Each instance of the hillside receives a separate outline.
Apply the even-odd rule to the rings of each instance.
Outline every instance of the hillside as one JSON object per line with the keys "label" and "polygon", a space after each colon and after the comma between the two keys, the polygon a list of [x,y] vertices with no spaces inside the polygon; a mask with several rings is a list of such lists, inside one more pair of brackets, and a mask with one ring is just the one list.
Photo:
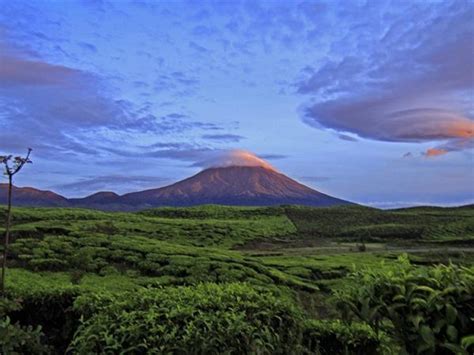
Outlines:
{"label": "hillside", "polygon": [[207,169],[187,179],[166,187],[128,194],[121,197],[120,201],[129,204],[139,205],[144,203],[150,205],[187,206],[207,204],[262,206],[288,204],[295,204],[319,206],[325,206],[341,204],[348,204],[348,202],[326,195],[301,184],[276,171],[262,167],[231,166],[231,167]]}
{"label": "hillside", "polygon": [[[161,206],[191,206],[209,204],[244,206],[268,206],[290,204],[313,206],[327,206],[351,204],[350,202],[330,196],[310,188],[270,168],[261,166],[227,166],[229,167],[212,168],[206,169],[191,177],[165,187],[130,193],[120,196],[112,192],[98,192],[86,197],[69,199],[49,191],[43,191],[30,188],[15,188],[14,195],[15,204],[23,206],[62,206],[92,208],[106,210],[128,211]],[[0,190],[0,203],[6,203],[6,185],[1,185]]]}
{"label": "hillside", "polygon": [[[259,334],[272,334],[261,346],[265,349],[275,346],[304,347],[306,353],[315,353],[320,345],[336,354],[347,354],[347,344],[352,344],[349,353],[376,354],[381,341],[367,325],[354,322],[342,327],[341,310],[330,301],[336,291],[351,285],[351,270],[401,270],[396,257],[405,252],[417,268],[429,268],[436,262],[472,265],[473,249],[474,215],[471,208],[419,209],[384,211],[358,206],[339,206],[324,208],[296,206],[268,207],[232,207],[208,205],[185,208],[168,207],[145,210],[137,213],[107,212],[75,208],[14,208],[12,233],[7,274],[7,290],[10,301],[1,311],[15,325],[2,326],[27,332],[20,353],[37,354],[62,354],[68,347],[78,354],[96,352],[92,347],[106,339],[113,339],[121,348],[139,345],[145,337],[150,347],[161,346],[169,350],[179,342],[181,348],[193,349],[195,342],[183,334],[191,334],[203,342],[211,342],[212,350],[232,346],[239,353],[255,348]],[[42,326],[37,337],[23,329],[27,326]],[[200,324],[210,325],[217,333],[214,339]],[[281,343],[275,340],[292,333],[293,340]],[[360,252],[361,235],[365,238],[366,248]],[[229,323],[235,330],[235,336],[229,338]],[[5,218],[5,209],[0,206],[0,219]],[[233,341],[244,333],[246,340]]]}
{"label": "hillside", "polygon": [[[51,191],[41,190],[29,187],[19,187],[13,186],[12,191],[13,201],[15,205],[26,206],[41,206],[45,207],[66,206],[70,204],[69,200],[62,196]],[[0,204],[6,204],[7,200],[8,188],[8,184],[2,183],[0,185]]]}

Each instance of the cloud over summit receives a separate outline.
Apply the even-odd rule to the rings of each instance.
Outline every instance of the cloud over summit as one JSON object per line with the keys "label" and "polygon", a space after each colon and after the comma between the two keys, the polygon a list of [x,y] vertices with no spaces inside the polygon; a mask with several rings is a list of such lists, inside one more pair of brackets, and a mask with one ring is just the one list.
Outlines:
{"label": "cloud over summit", "polygon": [[261,167],[272,170],[276,170],[273,166],[253,153],[244,150],[236,149],[225,151],[218,151],[208,154],[208,158],[193,165],[198,166],[205,168],[216,168],[236,166]]}

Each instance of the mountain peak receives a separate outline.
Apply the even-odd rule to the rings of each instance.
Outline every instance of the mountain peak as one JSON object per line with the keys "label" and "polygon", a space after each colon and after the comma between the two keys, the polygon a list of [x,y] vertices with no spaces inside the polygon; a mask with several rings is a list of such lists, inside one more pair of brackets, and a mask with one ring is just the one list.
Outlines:
{"label": "mountain peak", "polygon": [[[288,204],[293,204],[315,206],[325,206],[351,204],[350,202],[338,199],[310,188],[296,181],[277,171],[269,164],[253,155],[242,154],[238,153],[214,166],[210,166],[195,175],[165,187],[130,193],[120,196],[112,192],[99,192],[84,198],[69,199],[47,192],[31,191],[25,187],[14,192],[14,199],[21,205],[59,205],[96,208],[100,209],[131,210],[162,206],[189,206],[207,204],[236,205],[247,206],[266,206]],[[2,188],[0,192],[0,203],[6,200],[6,189]]]}
{"label": "mountain peak", "polygon": [[188,206],[204,204],[243,205],[256,206],[290,204],[296,204],[318,206],[325,206],[343,204],[349,204],[349,202],[332,197],[303,185],[267,166],[229,165],[210,167],[195,175],[171,185],[165,187],[122,195],[121,200],[127,204],[136,205],[140,204],[152,206]]}

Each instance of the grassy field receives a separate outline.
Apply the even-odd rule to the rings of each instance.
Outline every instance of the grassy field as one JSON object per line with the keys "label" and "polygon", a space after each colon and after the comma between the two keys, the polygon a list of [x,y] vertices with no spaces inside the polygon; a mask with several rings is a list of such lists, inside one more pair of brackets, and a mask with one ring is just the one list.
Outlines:
{"label": "grassy field", "polygon": [[[302,335],[308,332],[330,341],[326,346],[336,353],[346,351],[348,344],[359,344],[360,348],[351,348],[353,353],[390,352],[386,344],[373,350],[371,330],[355,323],[349,330],[339,323],[344,316],[333,301],[334,294],[352,282],[351,273],[363,270],[375,270],[385,267],[398,268],[398,255],[406,253],[416,269],[426,269],[437,263],[462,265],[472,270],[474,263],[474,207],[450,208],[416,208],[385,211],[358,206],[323,208],[290,206],[274,207],[248,207],[201,206],[189,208],[162,208],[132,213],[111,213],[81,209],[53,208],[15,208],[7,274],[7,289],[16,306],[2,306],[2,315],[24,332],[26,326],[42,326],[43,332],[32,352],[62,353],[71,345],[70,352],[87,353],[92,351],[84,337],[91,336],[90,330],[116,318],[115,308],[104,308],[104,319],[100,318],[101,305],[89,312],[89,321],[81,322],[87,312],[77,305],[85,297],[106,297],[105,303],[122,304],[142,292],[144,297],[159,303],[153,292],[163,292],[163,297],[168,299],[169,315],[178,311],[171,306],[173,290],[180,287],[207,299],[212,293],[204,285],[222,285],[214,291],[222,297],[229,291],[240,301],[245,293],[255,293],[255,302],[265,302],[257,296],[266,291],[269,296],[282,301],[282,309],[267,311],[287,314],[302,321],[290,331]],[[59,307],[52,317],[27,315],[30,299],[41,307]],[[320,340],[307,344],[302,341],[294,346],[298,353],[312,352],[326,340]],[[262,333],[262,352],[276,342],[270,327],[267,333]],[[257,326],[261,320],[245,321],[239,318],[225,326]],[[235,345],[235,349],[255,349],[260,349],[251,339]],[[155,334],[170,336],[189,345],[181,333],[167,333],[162,329]],[[65,316],[70,317],[66,332],[59,334],[58,324]],[[115,350],[136,344],[128,340],[114,344]],[[209,323],[222,328],[221,319],[208,318]],[[106,353],[107,347],[98,343],[94,351]],[[323,329],[333,329],[337,334],[322,335]],[[337,322],[320,328],[315,322]],[[229,317],[231,305],[221,311]],[[4,323],[0,330],[11,329],[11,325]],[[171,342],[161,344],[164,353]],[[199,325],[194,325],[200,329],[200,337],[206,337]],[[134,328],[135,321],[123,322]],[[124,310],[124,319],[132,316]],[[2,207],[0,218],[6,217]],[[247,312],[247,305],[238,312]]]}

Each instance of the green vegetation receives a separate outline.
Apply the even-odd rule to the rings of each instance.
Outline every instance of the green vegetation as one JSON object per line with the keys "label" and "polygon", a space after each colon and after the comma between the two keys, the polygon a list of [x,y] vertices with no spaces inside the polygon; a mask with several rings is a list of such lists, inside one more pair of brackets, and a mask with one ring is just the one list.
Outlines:
{"label": "green vegetation", "polygon": [[358,271],[351,275],[351,286],[337,292],[338,305],[346,317],[350,314],[369,325],[377,332],[384,331],[392,336],[401,347],[400,352],[410,354],[437,354],[449,351],[455,354],[470,354],[474,349],[473,339],[474,329],[474,268],[465,268],[452,265],[440,265],[432,268],[418,269],[412,267],[407,258],[402,258],[396,267],[385,267]]}
{"label": "green vegetation", "polygon": [[115,298],[94,295],[77,301],[76,306],[86,317],[78,329],[70,348],[80,353],[101,353],[126,349],[133,353],[192,353],[198,350],[201,354],[242,353],[288,353],[299,345],[301,334],[300,316],[291,301],[282,296],[278,297],[266,291],[260,292],[241,283],[224,285],[208,284],[201,284],[195,287],[170,287],[163,289],[152,289],[140,290],[133,297],[123,294]]}
{"label": "green vegetation", "polygon": [[14,209],[12,238],[30,237],[40,239],[48,234],[57,236],[66,235],[95,237],[99,235],[118,236],[143,236],[147,238],[165,241],[170,241],[175,244],[189,245],[203,247],[230,247],[241,244],[254,239],[283,236],[294,233],[296,229],[281,209],[261,208],[248,208],[205,206],[201,208],[179,209],[166,208],[146,211],[135,214],[131,213],[109,213],[82,209],[26,208]]}
{"label": "green vegetation", "polygon": [[[202,206],[189,208],[161,208],[132,213],[114,213],[80,209],[52,208],[14,208],[6,283],[7,294],[0,303],[0,352],[8,354],[76,353],[80,354],[129,352],[134,353],[195,353],[396,354],[464,353],[471,351],[473,330],[473,272],[474,208],[470,207],[446,209],[422,208],[382,211],[358,206],[323,208],[290,206],[276,207],[241,207]],[[398,260],[399,255],[405,253],[406,260]],[[361,241],[366,247],[366,252],[359,248]],[[0,208],[0,218],[5,217],[5,211]]]}
{"label": "green vegetation", "polygon": [[456,241],[474,245],[474,206],[470,205],[465,207],[453,208],[446,208],[424,207],[384,211],[366,207],[350,206],[327,208],[320,208],[298,207],[292,206],[285,209],[288,216],[297,228],[300,236],[331,238],[346,240],[357,240],[362,238],[367,241],[378,242],[385,242],[394,240],[411,242]]}

